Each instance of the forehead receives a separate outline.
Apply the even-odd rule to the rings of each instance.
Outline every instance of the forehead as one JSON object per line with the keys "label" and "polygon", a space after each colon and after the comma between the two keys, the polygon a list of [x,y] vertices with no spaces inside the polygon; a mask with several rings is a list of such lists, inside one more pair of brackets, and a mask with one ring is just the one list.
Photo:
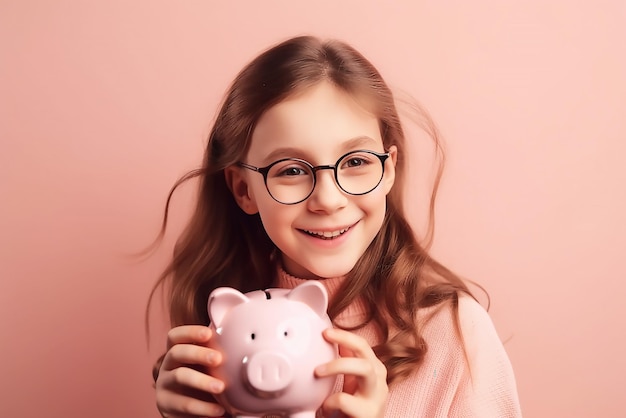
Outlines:
{"label": "forehead", "polygon": [[259,120],[252,135],[252,139],[247,161],[265,165],[280,157],[295,157],[306,158],[313,162],[317,160],[329,161],[348,151],[360,148],[383,151],[378,118],[367,110],[351,96],[326,81],[312,87],[270,108]]}

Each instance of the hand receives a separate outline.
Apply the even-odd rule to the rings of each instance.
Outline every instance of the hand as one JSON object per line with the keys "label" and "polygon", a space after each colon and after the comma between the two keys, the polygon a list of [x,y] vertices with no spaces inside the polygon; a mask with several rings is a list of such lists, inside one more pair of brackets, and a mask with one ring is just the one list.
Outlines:
{"label": "hand", "polygon": [[369,345],[364,339],[348,331],[337,329],[328,329],[324,331],[324,336],[327,341],[338,344],[341,357],[316,368],[316,375],[320,377],[344,374],[344,384],[342,392],[331,394],[321,406],[326,417],[333,411],[339,411],[344,416],[355,418],[382,418],[384,414],[388,392],[388,387],[386,382],[387,370],[383,363],[378,359]]}
{"label": "hand", "polygon": [[216,403],[212,395],[221,393],[224,388],[224,382],[198,370],[205,370],[210,366],[217,366],[222,362],[222,356],[218,351],[205,347],[213,334],[212,330],[206,326],[192,325],[175,327],[168,332],[168,350],[162,362],[156,384],[156,397],[157,407],[164,418],[217,417],[224,415],[224,409]]}

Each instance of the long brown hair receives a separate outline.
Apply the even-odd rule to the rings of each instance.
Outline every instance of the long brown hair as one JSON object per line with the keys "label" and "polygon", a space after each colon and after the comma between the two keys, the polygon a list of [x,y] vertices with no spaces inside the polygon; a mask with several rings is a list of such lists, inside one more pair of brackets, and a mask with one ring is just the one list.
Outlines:
{"label": "long brown hair", "polygon": [[[206,301],[210,292],[218,286],[231,286],[243,292],[270,287],[277,270],[276,248],[265,232],[258,214],[248,216],[237,205],[226,184],[224,169],[242,160],[248,151],[253,130],[262,114],[276,104],[322,81],[328,81],[360,102],[377,116],[385,149],[395,145],[398,150],[395,185],[387,197],[387,209],[382,228],[350,273],[329,306],[329,316],[334,319],[359,296],[364,299],[367,309],[366,323],[373,322],[379,331],[382,343],[373,349],[387,367],[389,382],[406,376],[420,364],[427,349],[417,318],[418,309],[450,302],[455,307],[459,291],[470,293],[461,279],[432,258],[418,241],[404,214],[403,198],[406,170],[405,136],[392,93],[375,67],[351,46],[337,40],[323,41],[307,35],[290,39],[269,49],[248,64],[237,76],[227,92],[209,136],[202,167],[181,178],[170,191],[163,225],[165,229],[169,199],[180,184],[192,178],[199,179],[199,194],[194,213],[175,247],[173,259],[159,278],[150,296],[151,301],[157,289],[164,285],[168,291],[171,325],[208,324]],[[417,107],[424,129],[432,139],[437,149],[441,151],[439,135],[429,116]],[[434,200],[441,171],[439,171],[431,199],[430,216],[432,225]]]}

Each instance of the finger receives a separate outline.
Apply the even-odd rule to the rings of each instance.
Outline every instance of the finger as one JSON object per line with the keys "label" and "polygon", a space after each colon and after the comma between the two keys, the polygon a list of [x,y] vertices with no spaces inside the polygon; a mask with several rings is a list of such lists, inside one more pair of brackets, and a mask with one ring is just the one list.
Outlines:
{"label": "finger", "polygon": [[315,370],[315,374],[319,377],[323,377],[340,374],[351,375],[364,378],[366,377],[375,375],[376,371],[374,365],[369,360],[353,357],[342,357],[344,358],[339,358],[319,366]]}
{"label": "finger", "polygon": [[173,392],[157,393],[157,406],[159,410],[164,417],[179,418],[220,417],[224,415],[225,411],[223,407],[216,403],[207,401]]}
{"label": "finger", "polygon": [[212,330],[208,327],[200,325],[185,325],[173,328],[168,332],[167,339],[167,346],[168,350],[173,346],[179,344],[204,344],[209,341],[213,334]]}
{"label": "finger", "polygon": [[343,357],[356,357],[355,352],[347,348],[343,345],[338,345],[338,351],[340,356]]}
{"label": "finger", "polygon": [[376,406],[377,403],[364,401],[363,399],[348,394],[344,392],[338,392],[328,397],[322,405],[322,410],[324,415],[334,417],[338,416],[357,417],[376,417],[380,416],[382,410]]}
{"label": "finger", "polygon": [[224,382],[214,377],[188,367],[180,367],[176,369],[164,374],[162,378],[157,381],[158,388],[163,388],[167,390],[182,391],[195,390],[201,393],[220,394],[224,389]]}
{"label": "finger", "polygon": [[194,365],[206,367],[215,367],[221,364],[222,356],[219,351],[206,347],[190,344],[177,344],[169,349],[165,357],[161,366],[161,370],[172,370],[184,365]]}
{"label": "finger", "polygon": [[[387,374],[387,370],[384,364],[379,360],[374,352],[365,339],[348,331],[338,329],[330,328],[324,331],[325,338],[329,341],[338,344],[340,353],[342,357],[319,367],[316,371],[321,376],[331,374],[342,374],[353,375],[363,378],[367,378],[368,385],[381,380],[386,383]],[[350,361],[342,362],[337,360],[350,359],[363,359],[368,363],[354,362]],[[331,367],[326,371],[324,371],[325,366]],[[374,390],[373,385],[368,388]]]}
{"label": "finger", "polygon": [[376,358],[376,357],[372,349],[365,339],[351,332],[334,328],[330,328],[325,330],[323,334],[327,341],[338,344],[340,348],[340,353],[343,353],[357,357],[366,358]]}
{"label": "finger", "polygon": [[346,357],[337,359],[316,368],[315,371],[316,376],[322,377],[341,374],[345,375],[344,382],[344,392],[353,393],[357,391],[364,396],[371,396],[382,390],[386,383],[386,375],[377,369],[377,364],[367,359],[362,359],[354,357]]}

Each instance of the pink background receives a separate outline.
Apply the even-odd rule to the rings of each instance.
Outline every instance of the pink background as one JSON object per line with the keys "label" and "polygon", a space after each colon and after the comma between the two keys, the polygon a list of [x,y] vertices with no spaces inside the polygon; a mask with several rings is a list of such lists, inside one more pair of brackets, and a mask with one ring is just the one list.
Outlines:
{"label": "pink background", "polygon": [[[523,409],[526,417],[626,417],[623,395],[626,367],[625,316],[626,182],[626,7],[623,1],[574,2],[566,0],[507,2],[492,0],[430,2],[296,1],[37,1],[0,1],[0,408],[6,417],[156,417],[149,367],[163,347],[163,316],[154,311],[155,333],[149,350],[143,332],[143,315],[147,295],[188,212],[194,187],[186,186],[173,202],[173,223],[164,244],[154,257],[140,264],[127,255],[148,244],[158,231],[166,192],[176,178],[199,163],[208,128],[222,93],[239,68],[260,50],[291,35],[306,33],[342,38],[352,43],[376,64],[393,87],[413,95],[430,110],[446,138],[449,160],[440,195],[434,253],[453,269],[485,285],[492,296],[492,316],[515,367]],[[420,224],[422,189],[411,191],[412,217]],[[425,183],[423,165],[414,164],[417,186]]]}

